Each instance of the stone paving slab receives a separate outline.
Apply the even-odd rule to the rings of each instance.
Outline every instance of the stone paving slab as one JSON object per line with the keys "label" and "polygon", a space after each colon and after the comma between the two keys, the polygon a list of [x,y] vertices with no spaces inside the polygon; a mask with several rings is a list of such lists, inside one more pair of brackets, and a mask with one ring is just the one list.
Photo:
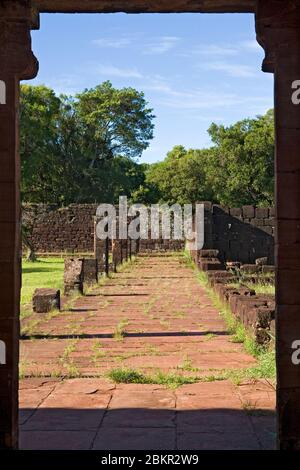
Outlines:
{"label": "stone paving slab", "polygon": [[[20,447],[26,449],[142,449],[146,450],[257,449],[269,449],[274,447],[275,433],[274,411],[275,394],[273,385],[265,381],[245,383],[237,386],[227,380],[217,381],[212,377],[226,369],[241,369],[255,364],[255,359],[245,352],[242,345],[231,342],[225,323],[212,303],[205,289],[201,286],[192,270],[185,265],[183,257],[179,256],[145,256],[84,296],[65,306],[65,311],[45,319],[34,316],[25,321],[31,335],[21,341],[21,369],[23,378],[20,383]],[[197,378],[202,381],[172,389],[156,384],[115,384],[108,379],[107,374],[111,369],[129,367],[145,374],[168,373]],[[122,329],[122,334],[116,335],[117,328]],[[71,378],[74,374],[80,377]]]}
{"label": "stone paving slab", "polygon": [[[30,379],[23,379],[20,394],[21,411],[24,417],[20,422],[21,436],[20,446],[24,449],[92,449],[105,450],[122,449],[166,450],[237,449],[274,449],[274,415],[271,399],[269,409],[256,409],[249,413],[244,409],[240,400],[240,388],[227,381],[185,385],[172,390],[160,385],[126,384],[114,384],[104,379],[75,379],[56,382],[52,381],[34,381]],[[267,384],[261,383],[243,385],[243,393],[254,391],[252,387],[267,390]],[[272,388],[267,392],[272,396]]]}

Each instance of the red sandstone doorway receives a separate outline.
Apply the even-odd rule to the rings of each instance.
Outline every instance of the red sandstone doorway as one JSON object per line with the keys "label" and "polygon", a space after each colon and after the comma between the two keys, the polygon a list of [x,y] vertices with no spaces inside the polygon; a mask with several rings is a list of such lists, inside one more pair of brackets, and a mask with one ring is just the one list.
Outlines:
{"label": "red sandstone doorway", "polygon": [[[284,183],[289,177],[289,183],[285,190],[285,200],[291,201],[297,193],[295,189],[296,182],[293,173],[297,167],[297,159],[294,155],[295,146],[291,145],[289,154],[290,160],[283,163],[282,156],[288,142],[296,143],[297,135],[295,123],[298,119],[297,108],[291,106],[290,87],[286,85],[288,79],[292,84],[297,78],[297,63],[284,61],[285,47],[293,49],[292,59],[297,56],[297,39],[294,22],[298,14],[297,6],[293,3],[292,22],[285,2],[258,2],[257,23],[259,39],[267,49],[267,59],[264,63],[264,71],[276,71],[276,106],[278,111],[285,110],[284,117],[290,119],[290,127],[281,126],[282,118],[281,111],[277,115],[277,157],[278,189],[284,188]],[[280,427],[280,441],[283,448],[297,447],[298,438],[295,433],[298,428],[296,423],[294,428],[289,421],[298,415],[289,410],[297,410],[299,401],[297,391],[297,370],[290,360],[290,347],[295,337],[296,316],[299,299],[293,286],[299,272],[282,254],[283,246],[286,246],[285,252],[292,250],[295,244],[296,230],[294,222],[299,219],[297,209],[287,207],[279,192],[277,208],[278,236],[277,240],[279,281],[280,290],[277,299],[281,312],[285,312],[290,320],[290,330],[284,328],[283,355],[278,359],[280,383],[279,396],[279,407],[285,412],[279,423]],[[9,199],[12,209],[9,216],[4,212],[3,220],[6,224],[8,219],[10,224],[6,228],[4,246],[5,256],[2,264],[5,269],[8,262],[10,281],[2,294],[6,304],[10,306],[9,320],[5,329],[6,343],[10,352],[8,368],[4,370],[3,391],[5,403],[10,410],[15,410],[16,400],[16,335],[15,322],[10,320],[16,317],[18,310],[15,292],[18,292],[18,270],[16,261],[18,248],[18,217],[11,217],[11,213],[18,213],[17,184],[15,174],[15,164],[12,169],[7,159],[15,160],[15,138],[7,140],[1,151],[4,156],[5,178],[4,193],[8,187],[11,191]],[[26,5],[15,2],[16,10],[13,15],[11,8],[1,7],[1,20],[7,28],[6,19],[10,20],[9,34],[4,52],[6,58],[2,72],[2,77],[7,85],[7,109],[2,108],[1,124],[15,130],[16,78],[28,78],[35,74],[35,65],[30,54],[29,29],[34,23]],[[16,441],[15,412],[8,416],[5,412],[6,420],[2,441],[8,447],[14,446]],[[34,4],[39,8],[54,11],[60,8],[75,10],[76,6],[71,8],[66,1],[62,7],[55,2],[40,0]],[[227,9],[238,11],[253,11],[254,2],[231,2]],[[18,49],[15,55],[11,53],[11,43],[15,34],[17,38]],[[283,52],[273,45],[277,34],[278,42],[284,43]],[[286,238],[287,225],[292,227],[292,238]],[[13,377],[8,390],[6,377],[8,372]],[[133,7],[133,11],[140,11],[140,7]],[[217,6],[209,5],[210,11]],[[217,11],[224,11],[225,5]],[[21,17],[21,24],[15,25]],[[280,28],[281,21],[284,25],[284,29]],[[179,10],[187,8],[180,5]],[[282,426],[287,419],[287,426]],[[290,405],[285,407],[288,400]],[[275,35],[269,34],[275,31]],[[289,400],[283,397],[289,396]]]}

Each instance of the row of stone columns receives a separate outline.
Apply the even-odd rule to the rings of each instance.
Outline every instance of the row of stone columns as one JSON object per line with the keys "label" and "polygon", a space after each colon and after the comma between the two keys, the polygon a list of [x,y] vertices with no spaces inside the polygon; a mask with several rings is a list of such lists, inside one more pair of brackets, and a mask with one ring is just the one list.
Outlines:
{"label": "row of stone columns", "polygon": [[138,242],[129,238],[125,239],[119,239],[117,230],[114,237],[101,240],[97,236],[97,224],[100,220],[95,216],[94,223],[94,256],[98,263],[98,269],[99,273],[104,273],[108,276],[110,271],[117,272],[117,267],[138,253]]}

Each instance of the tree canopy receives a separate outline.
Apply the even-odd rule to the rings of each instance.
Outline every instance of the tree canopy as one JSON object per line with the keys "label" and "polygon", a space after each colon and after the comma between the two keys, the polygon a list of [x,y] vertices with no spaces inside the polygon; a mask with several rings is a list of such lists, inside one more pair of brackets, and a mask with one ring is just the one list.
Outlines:
{"label": "tree canopy", "polygon": [[222,204],[232,206],[237,206],[245,204],[262,205],[271,205],[274,201],[274,120],[273,111],[269,110],[264,116],[260,116],[255,119],[245,119],[229,127],[219,126],[212,124],[208,131],[214,145],[211,150],[211,155],[207,170],[207,177],[211,182],[216,200]]}
{"label": "tree canopy", "polygon": [[272,110],[253,119],[245,119],[227,127],[212,123],[208,130],[212,143],[211,147],[206,149],[187,149],[180,145],[174,147],[163,160],[153,164],[139,164],[138,160],[153,138],[153,110],[149,108],[143,93],[131,88],[115,89],[110,82],[105,82],[93,88],[85,90],[75,96],[56,96],[54,91],[44,86],[22,85],[21,90],[21,140],[22,199],[27,202],[55,203],[59,204],[99,202],[116,203],[120,195],[127,195],[132,202],[181,204],[207,200],[224,205],[235,206],[250,204],[261,206],[271,205],[274,201],[274,118]]}
{"label": "tree canopy", "polygon": [[23,85],[21,89],[21,106],[20,110],[21,126],[22,197],[28,202],[42,202],[64,204],[72,202],[113,202],[119,197],[119,191],[126,194],[142,183],[144,176],[143,169],[137,164],[137,160],[148,146],[153,136],[153,122],[154,116],[145,99],[143,93],[131,88],[115,89],[110,82],[105,82],[92,89],[86,90],[73,97],[63,96],[57,97],[54,91],[44,86],[35,86]]}
{"label": "tree canopy", "polygon": [[177,202],[183,203],[207,200],[220,204],[234,207],[249,204],[260,206],[266,206],[274,203],[274,122],[273,111],[269,110],[264,116],[259,116],[254,119],[245,119],[227,127],[213,123],[208,131],[213,144],[210,148],[199,150],[191,149],[187,150],[181,146],[175,146],[167,155],[163,161],[150,166],[146,173],[146,190],[149,185],[156,187],[156,195],[160,201],[172,204]]}

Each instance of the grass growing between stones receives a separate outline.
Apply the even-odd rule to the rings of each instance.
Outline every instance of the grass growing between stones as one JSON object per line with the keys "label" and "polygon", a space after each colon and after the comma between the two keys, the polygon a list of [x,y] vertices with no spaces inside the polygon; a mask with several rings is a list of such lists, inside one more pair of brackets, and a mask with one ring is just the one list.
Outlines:
{"label": "grass growing between stones", "polygon": [[109,371],[108,376],[109,379],[116,383],[123,383],[127,384],[131,383],[136,384],[149,384],[162,385],[166,386],[170,388],[176,388],[182,385],[193,384],[199,382],[208,382],[218,380],[224,380],[227,378],[223,375],[209,376],[203,377],[185,376],[180,374],[172,373],[174,372],[165,373],[161,371],[158,371],[154,374],[145,374],[137,370],[128,368],[117,368]]}
{"label": "grass growing between stones", "polygon": [[126,319],[122,319],[116,326],[113,336],[115,340],[120,341],[122,341],[123,340],[126,333],[126,329],[125,329],[129,324],[128,320]]}
{"label": "grass growing between stones", "polygon": [[229,286],[235,288],[246,287],[249,289],[254,289],[257,295],[258,294],[270,294],[275,295],[275,288],[274,284],[269,283],[265,283],[261,281],[257,283],[249,282],[243,282],[242,285],[238,283],[233,283],[229,284]]}
{"label": "grass growing between stones", "polygon": [[228,378],[232,379],[235,383],[240,383],[244,380],[269,379],[275,380],[276,374],[276,370],[275,351],[273,346],[268,347],[264,347],[257,344],[254,339],[246,329],[243,324],[236,319],[228,306],[221,301],[215,292],[210,289],[209,293],[213,303],[217,307],[224,319],[228,327],[230,333],[233,334],[232,341],[238,343],[242,343],[246,351],[251,355],[257,359],[257,364],[251,367],[239,370],[231,371],[228,374]]}
{"label": "grass growing between stones", "polygon": [[237,343],[242,343],[246,351],[251,355],[257,359],[257,364],[251,367],[239,370],[224,371],[225,376],[230,379],[235,383],[240,383],[245,380],[271,379],[274,382],[276,375],[276,370],[275,351],[273,346],[263,347],[257,344],[255,340],[240,321],[234,316],[229,307],[219,297],[213,289],[209,285],[207,275],[202,271],[197,271],[197,270],[188,252],[185,254],[186,264],[195,271],[198,279],[201,284],[206,290],[214,306],[218,309],[226,324],[229,332],[232,336],[232,342]]}
{"label": "grass growing between stones", "polygon": [[232,341],[238,343],[242,343],[246,351],[251,355],[257,359],[257,365],[249,368],[228,372],[228,378],[230,378],[236,383],[246,380],[265,379],[270,379],[274,380],[276,375],[275,352],[273,347],[264,347],[257,344],[254,339],[241,322],[236,319],[228,306],[224,304],[213,290],[207,287],[211,299],[214,305],[219,311],[226,323],[229,331],[232,335]]}

